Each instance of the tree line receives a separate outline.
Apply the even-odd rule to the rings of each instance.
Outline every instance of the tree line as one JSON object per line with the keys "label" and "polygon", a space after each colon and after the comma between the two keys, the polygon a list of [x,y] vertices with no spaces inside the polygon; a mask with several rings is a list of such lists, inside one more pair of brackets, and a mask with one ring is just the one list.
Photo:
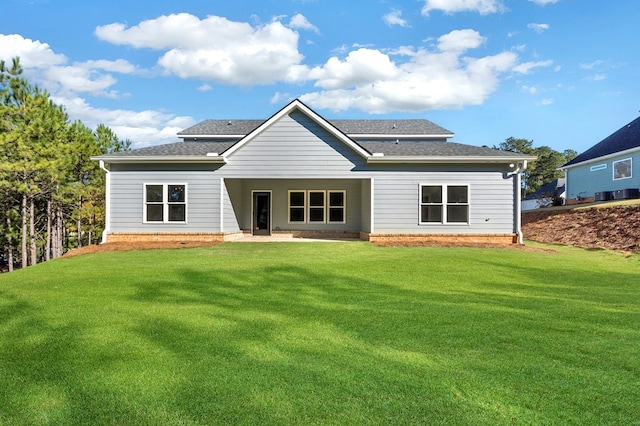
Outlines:
{"label": "tree line", "polygon": [[131,141],[119,139],[112,130],[102,124],[94,131],[79,121],[70,121],[63,107],[54,103],[47,92],[29,83],[23,76],[19,58],[14,58],[9,65],[0,60],[0,270],[13,270],[14,266],[24,267],[60,256],[69,249],[97,242],[104,228],[105,206],[105,175],[97,162],[90,160],[92,156],[130,149]]}
{"label": "tree line", "polygon": [[527,166],[529,167],[522,174],[523,196],[533,193],[545,185],[559,178],[564,177],[564,173],[558,170],[562,165],[576,157],[579,154],[575,150],[567,149],[562,152],[554,150],[548,146],[533,147],[533,141],[531,140],[510,137],[498,145],[495,145],[491,148],[507,151],[536,156],[537,160]]}

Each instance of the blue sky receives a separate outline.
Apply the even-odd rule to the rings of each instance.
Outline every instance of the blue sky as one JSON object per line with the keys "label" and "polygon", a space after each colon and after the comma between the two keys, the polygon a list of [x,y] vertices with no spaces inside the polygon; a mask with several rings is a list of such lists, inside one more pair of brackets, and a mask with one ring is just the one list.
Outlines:
{"label": "blue sky", "polygon": [[64,105],[71,119],[79,119],[92,128],[102,122],[138,147],[177,141],[175,133],[204,119],[266,119],[296,97],[326,118],[426,118],[456,133],[454,141],[474,145],[496,145],[510,137],[532,139],[535,146],[547,145],[557,150],[574,149],[580,153],[640,115],[640,24],[640,1],[550,0],[335,0],[141,1],[3,0],[0,4],[0,58],[6,61],[20,55],[27,79],[48,90],[56,102]]}

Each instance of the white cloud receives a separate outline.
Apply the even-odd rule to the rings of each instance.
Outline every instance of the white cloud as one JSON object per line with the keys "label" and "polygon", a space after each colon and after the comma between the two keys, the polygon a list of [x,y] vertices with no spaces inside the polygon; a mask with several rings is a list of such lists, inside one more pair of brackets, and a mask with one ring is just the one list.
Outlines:
{"label": "white cloud", "polygon": [[176,133],[196,123],[191,117],[177,116],[150,110],[140,111],[123,110],[119,109],[110,110],[91,107],[84,99],[77,97],[73,98],[51,97],[56,103],[64,105],[69,115],[81,120],[87,126],[94,129],[99,124],[104,124],[114,131],[120,139],[130,139],[133,143],[133,148],[138,148],[165,143],[178,141]]}
{"label": "white cloud", "polygon": [[528,28],[533,30],[538,33],[542,33],[550,28],[549,24],[543,23],[531,23],[527,25]]}
{"label": "white cloud", "polygon": [[528,86],[524,85],[526,86],[522,86],[522,91],[530,94],[535,95],[537,92],[538,91],[536,87],[534,86]]}
{"label": "white cloud", "polygon": [[506,9],[500,0],[425,0],[425,4],[422,10],[422,15],[428,15],[433,10],[440,10],[445,13],[450,14],[461,12],[476,12],[483,15],[502,12]]}
{"label": "white cloud", "polygon": [[[185,13],[180,13],[144,21],[134,27],[126,28],[124,24],[118,23],[97,27],[95,33],[100,39],[116,44],[129,45],[138,48],[149,48],[166,51],[157,62],[167,72],[183,78],[198,78],[214,80],[222,83],[246,85],[274,83],[281,80],[289,68],[298,65],[303,57],[297,49],[299,34],[278,21],[254,27],[247,23],[229,21],[225,17],[211,16],[204,19]],[[296,15],[291,21],[296,25],[302,25],[309,22],[301,15]]]}
{"label": "white cloud", "polygon": [[548,4],[554,4],[558,2],[558,0],[528,0],[531,2],[535,3],[539,5],[544,6]]}
{"label": "white cloud", "polygon": [[589,70],[604,64],[604,61],[600,60],[596,60],[596,61],[589,63],[583,63],[578,66],[582,69]]}
{"label": "white cloud", "polygon": [[213,88],[211,85],[207,84],[201,84],[197,89],[198,91],[205,92],[212,90]]}
{"label": "white cloud", "polygon": [[295,14],[291,19],[289,25],[290,28],[299,29],[297,28],[312,31],[319,34],[319,29],[314,25],[309,22],[306,17],[301,14]]}
{"label": "white cloud", "polygon": [[380,80],[389,79],[393,78],[397,71],[395,66],[387,55],[377,50],[361,48],[348,54],[344,61],[334,57],[330,58],[322,67],[316,67],[309,72],[308,78],[316,81],[314,85],[326,89],[339,89]]}
{"label": "white cloud", "polygon": [[402,48],[404,62],[395,62],[388,54],[372,49],[360,49],[349,53],[345,59],[332,58],[320,67],[315,67],[310,73],[309,77],[316,80],[316,86],[324,90],[303,94],[300,98],[314,107],[336,110],[357,109],[372,113],[384,113],[392,111],[416,111],[438,108],[457,108],[465,106],[482,104],[497,88],[500,74],[513,70],[517,65],[517,55],[511,51],[478,58],[462,56],[467,50],[479,47],[485,40],[480,34],[472,30],[457,30],[438,38],[437,50]]}
{"label": "white cloud", "polygon": [[554,104],[554,99],[550,98],[544,98],[546,99],[542,99],[539,103],[539,105],[544,106],[546,106]]}
{"label": "white cloud", "polygon": [[0,60],[4,60],[8,62],[15,57],[20,57],[20,62],[23,68],[32,67],[36,68],[46,66],[66,63],[67,59],[65,55],[54,53],[47,43],[43,43],[22,37],[21,35],[13,34],[8,35],[0,34]]}
{"label": "white cloud", "polygon": [[527,62],[519,64],[513,67],[513,71],[522,74],[529,74],[530,71],[535,68],[545,67],[549,67],[553,64],[553,60],[548,60],[544,61],[532,62]]}
{"label": "white cloud", "polygon": [[130,74],[142,72],[126,60],[120,59],[114,61],[106,60],[91,60],[84,62],[78,62],[68,65],[68,58],[64,55],[55,53],[48,44],[24,38],[19,35],[0,35],[0,59],[9,60],[14,57],[20,57],[20,62],[24,70],[25,76],[50,92],[56,94],[62,94],[69,96],[75,93],[89,93],[93,95],[113,98],[124,96],[115,91],[109,89],[118,82],[109,72],[124,74]]}
{"label": "white cloud", "polygon": [[607,75],[603,73],[598,73],[600,74],[596,74],[590,78],[594,81],[601,81],[607,79]]}
{"label": "white cloud", "polygon": [[403,27],[410,27],[409,23],[401,17],[403,11],[395,9],[383,16],[383,21],[390,27],[395,25]]}
{"label": "white cloud", "polygon": [[465,50],[477,48],[485,42],[485,38],[480,35],[477,31],[469,29],[463,30],[455,30],[445,35],[441,36],[438,40],[438,49],[442,51],[461,52],[465,51]]}

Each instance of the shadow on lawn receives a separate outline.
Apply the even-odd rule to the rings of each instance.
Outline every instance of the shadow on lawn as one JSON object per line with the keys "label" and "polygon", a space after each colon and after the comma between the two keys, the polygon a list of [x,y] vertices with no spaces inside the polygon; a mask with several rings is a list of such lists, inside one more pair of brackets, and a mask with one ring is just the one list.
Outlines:
{"label": "shadow on lawn", "polygon": [[[464,281],[464,271],[457,271],[458,281],[441,288],[430,283],[429,272],[401,277],[425,287],[393,285],[375,277],[300,267],[249,266],[245,269],[177,270],[155,281],[133,279],[130,293],[106,307],[94,306],[95,310],[105,309],[104,328],[94,322],[51,320],[51,313],[4,293],[0,307],[0,386],[5,394],[0,404],[0,423],[89,424],[288,424],[323,423],[340,424],[387,423],[406,424],[551,423],[555,421],[608,420],[603,412],[613,408],[621,421],[633,417],[626,398],[639,396],[629,391],[629,379],[618,376],[638,368],[628,346],[638,342],[638,310],[607,317],[587,310],[595,306],[624,309],[631,305],[614,294],[625,288],[630,274],[569,270],[577,283],[617,282],[604,290],[593,284],[592,291],[546,277],[542,268],[512,269],[509,263],[496,263],[491,268],[501,274],[475,283]],[[610,322],[611,330],[588,326],[588,321]],[[613,344],[627,347],[626,351],[610,351]],[[508,280],[512,273],[525,278],[518,282]],[[620,391],[627,391],[627,396],[611,402]],[[594,364],[578,371],[586,361]],[[128,318],[118,325],[118,315]]]}

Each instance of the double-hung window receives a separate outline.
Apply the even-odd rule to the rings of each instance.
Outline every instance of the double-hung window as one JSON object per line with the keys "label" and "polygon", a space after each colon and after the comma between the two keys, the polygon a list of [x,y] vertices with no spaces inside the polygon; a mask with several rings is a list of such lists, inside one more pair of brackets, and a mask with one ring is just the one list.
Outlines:
{"label": "double-hung window", "polygon": [[288,218],[289,223],[298,223],[302,224],[307,223],[317,224],[322,223],[346,223],[346,191],[342,190],[290,190],[288,193]]}
{"label": "double-hung window", "polygon": [[289,190],[289,223],[306,223],[306,191],[300,190]]}
{"label": "double-hung window", "polygon": [[427,224],[469,223],[469,188],[465,185],[420,185],[420,224]]}
{"label": "double-hung window", "polygon": [[151,223],[163,223],[186,222],[186,212],[187,208],[186,201],[186,184],[144,184],[144,221]]}

